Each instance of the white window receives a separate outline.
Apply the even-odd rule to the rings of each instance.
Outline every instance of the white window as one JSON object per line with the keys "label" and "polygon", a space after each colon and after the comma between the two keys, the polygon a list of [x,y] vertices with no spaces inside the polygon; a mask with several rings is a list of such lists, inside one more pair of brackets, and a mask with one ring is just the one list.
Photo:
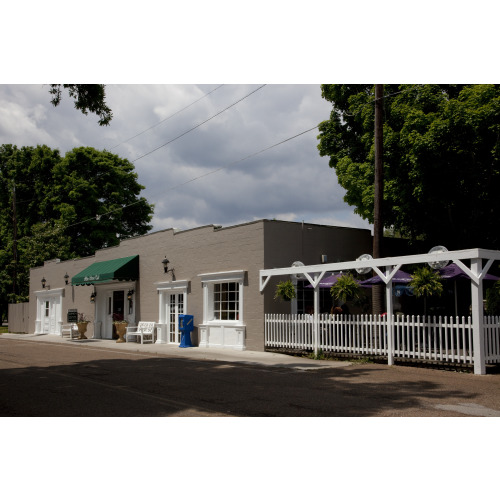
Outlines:
{"label": "white window", "polygon": [[230,271],[232,272],[213,273],[200,275],[203,287],[204,300],[203,323],[211,322],[222,323],[228,322],[241,324],[243,321],[243,288],[245,271]]}
{"label": "white window", "polygon": [[227,282],[223,283],[214,283],[214,315],[213,319],[218,320],[233,320],[231,321],[239,320],[239,284],[236,282]]}

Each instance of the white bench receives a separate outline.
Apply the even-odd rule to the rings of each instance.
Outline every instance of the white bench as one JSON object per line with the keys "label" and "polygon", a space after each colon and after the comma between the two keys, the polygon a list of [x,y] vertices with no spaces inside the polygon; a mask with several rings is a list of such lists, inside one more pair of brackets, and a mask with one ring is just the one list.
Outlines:
{"label": "white bench", "polygon": [[150,337],[151,343],[154,343],[154,336],[155,322],[144,322],[140,321],[136,327],[127,327],[126,332],[126,342],[129,342],[129,338],[134,337],[141,337],[141,344],[148,341],[145,337]]}
{"label": "white bench", "polygon": [[74,323],[70,323],[72,324],[66,324],[62,325],[61,330],[61,337],[63,337],[63,339],[66,334],[70,339],[76,338],[79,338],[80,334],[79,333],[77,325]]}

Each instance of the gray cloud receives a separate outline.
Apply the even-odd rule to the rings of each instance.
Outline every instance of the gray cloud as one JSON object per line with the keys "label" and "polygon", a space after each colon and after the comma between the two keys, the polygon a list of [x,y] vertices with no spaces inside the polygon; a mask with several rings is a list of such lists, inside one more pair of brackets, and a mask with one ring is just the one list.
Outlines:
{"label": "gray cloud", "polygon": [[[329,117],[330,105],[322,99],[319,85],[268,85],[225,112],[182,137],[135,162],[140,184],[145,186],[144,196],[155,205],[154,230],[172,227],[186,228],[213,223],[227,225],[262,218],[273,218],[369,228],[343,201],[344,192],[337,184],[335,173],[328,166],[328,159],[320,157],[317,150],[317,129],[239,163],[244,158],[313,127]],[[47,86],[37,85],[0,85],[0,141],[20,146],[42,144],[59,149],[62,154],[75,147],[86,146],[109,150],[132,161],[185,132],[256,89],[259,85],[226,85],[171,118],[166,119],[219,85],[107,85],[107,101],[115,115],[109,127],[98,127],[96,115],[85,116],[75,109],[69,96],[65,95],[59,107],[53,108]],[[163,120],[160,124],[138,135]]]}

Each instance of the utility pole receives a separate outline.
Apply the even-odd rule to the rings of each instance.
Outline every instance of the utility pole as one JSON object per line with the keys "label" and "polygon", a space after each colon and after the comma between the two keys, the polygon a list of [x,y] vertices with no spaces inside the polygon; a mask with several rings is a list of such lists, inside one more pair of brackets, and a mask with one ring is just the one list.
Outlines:
{"label": "utility pole", "polygon": [[[373,247],[372,254],[374,259],[382,257],[383,219],[382,213],[383,193],[383,97],[383,85],[377,84],[375,87],[375,123],[374,138],[375,154],[374,187],[374,224]],[[376,285],[373,289],[373,303],[372,301],[373,314],[381,314],[383,309],[382,300],[382,288]]]}
{"label": "utility pole", "polygon": [[13,265],[14,263],[13,272],[13,294],[16,295],[17,285],[17,212],[16,195],[15,182],[13,185],[12,205],[13,213]]}

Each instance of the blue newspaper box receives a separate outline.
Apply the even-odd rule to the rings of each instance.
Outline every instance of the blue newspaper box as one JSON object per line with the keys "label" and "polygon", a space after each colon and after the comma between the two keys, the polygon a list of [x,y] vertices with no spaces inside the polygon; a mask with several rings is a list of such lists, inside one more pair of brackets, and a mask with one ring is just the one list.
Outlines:
{"label": "blue newspaper box", "polygon": [[181,334],[181,341],[179,347],[184,348],[189,347],[193,347],[191,340],[191,335],[190,335],[194,328],[194,316],[185,314],[179,314],[178,318],[179,324],[179,330]]}

